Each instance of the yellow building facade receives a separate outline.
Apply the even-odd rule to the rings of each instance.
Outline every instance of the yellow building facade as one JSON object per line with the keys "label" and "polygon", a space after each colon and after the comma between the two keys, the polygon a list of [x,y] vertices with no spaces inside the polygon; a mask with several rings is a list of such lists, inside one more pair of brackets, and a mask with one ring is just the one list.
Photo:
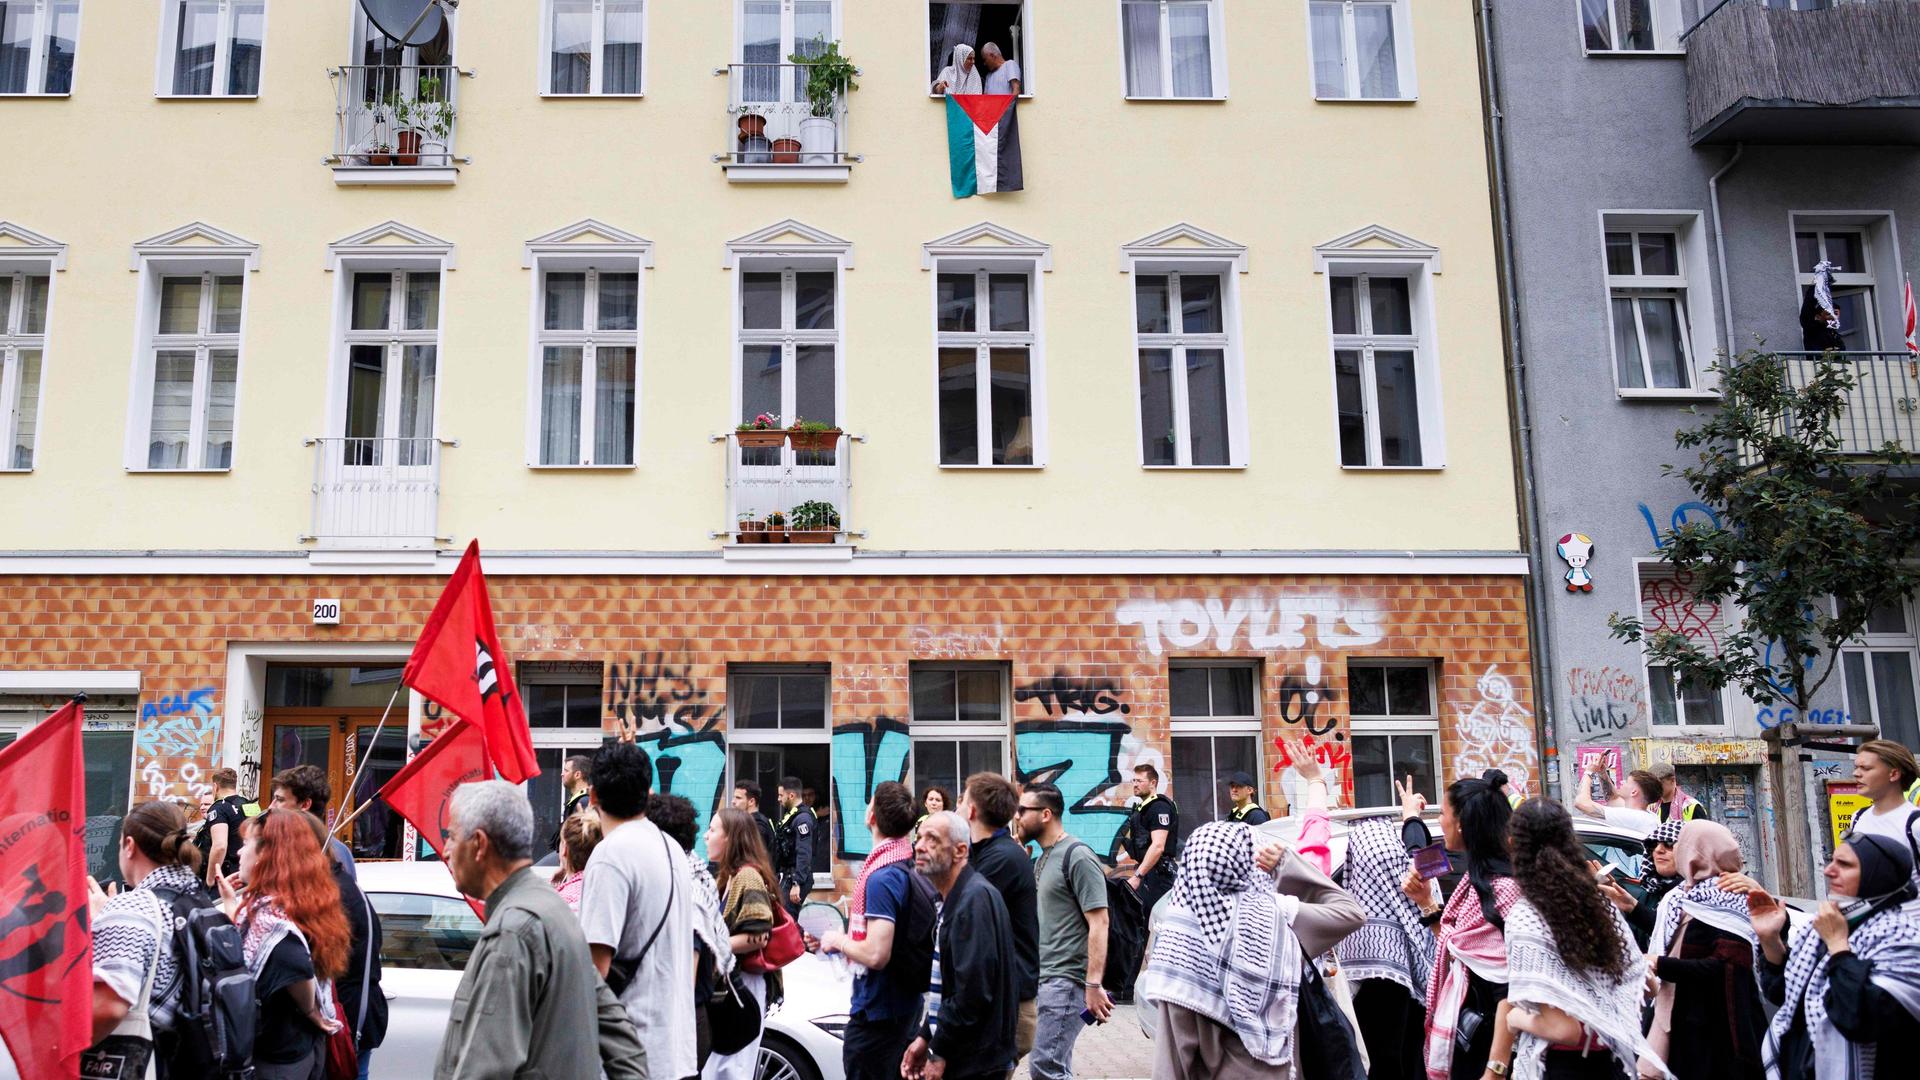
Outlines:
{"label": "yellow building facade", "polygon": [[[54,695],[88,689],[99,701],[100,798],[197,797],[218,765],[240,767],[244,787],[298,760],[328,767],[343,794],[363,758],[384,769],[406,753],[398,741],[358,755],[360,733],[459,549],[479,538],[549,766],[631,711],[662,753],[704,744],[662,782],[710,812],[735,780],[801,773],[834,818],[834,867],[864,852],[857,811],[879,779],[950,786],[975,766],[1041,779],[1077,762],[1082,830],[1114,849],[1133,764],[1152,763],[1191,821],[1210,818],[1225,773],[1245,770],[1279,803],[1300,747],[1337,767],[1350,800],[1377,800],[1382,776],[1412,768],[1436,783],[1482,762],[1534,773],[1519,531],[1475,26],[1468,10],[1399,0],[948,3],[908,0],[468,0],[402,42],[351,0],[8,0],[0,120],[14,149],[0,175],[8,471],[0,474],[0,688],[18,727]],[[954,197],[948,104],[929,90],[962,43],[985,90],[987,40],[1018,69],[1019,191]],[[763,410],[845,432],[757,450],[732,433]],[[858,68],[856,91],[808,96],[828,40]],[[805,503],[820,531],[779,545],[766,522]],[[415,747],[436,720],[414,702]]]}

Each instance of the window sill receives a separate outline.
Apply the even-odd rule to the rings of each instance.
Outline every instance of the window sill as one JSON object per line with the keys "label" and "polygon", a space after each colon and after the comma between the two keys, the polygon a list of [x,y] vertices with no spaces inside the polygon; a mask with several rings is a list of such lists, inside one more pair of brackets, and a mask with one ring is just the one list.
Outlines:
{"label": "window sill", "polygon": [[854,547],[849,541],[829,544],[726,544],[722,546],[723,559],[728,562],[797,563],[830,562],[851,562]]}
{"label": "window sill", "polygon": [[1154,472],[1199,472],[1244,471],[1248,468],[1247,464],[1168,466],[1143,464],[1141,468],[1145,471]]}
{"label": "window sill", "polygon": [[530,470],[542,472],[609,472],[632,471],[637,469],[637,463],[619,464],[545,464],[527,463]]}
{"label": "window sill", "polygon": [[1446,471],[1444,464],[1438,465],[1406,466],[1358,466],[1342,464],[1341,469],[1346,472],[1361,473],[1438,473]]}
{"label": "window sill", "polygon": [[601,99],[624,100],[637,100],[645,97],[645,92],[625,94],[607,93],[587,93],[581,94],[544,92],[539,95],[542,99],[557,100],[597,100]]}
{"label": "window sill", "polygon": [[1710,402],[1719,400],[1720,396],[1716,391],[1697,390],[1617,389],[1616,394],[1621,400],[1630,401]]}
{"label": "window sill", "polygon": [[939,463],[938,467],[945,471],[972,471],[995,472],[1005,471],[1026,472],[1035,472],[1044,470],[1046,466],[1042,463],[1030,464],[999,464],[979,465]]}
{"label": "window sill", "polygon": [[71,91],[60,93],[30,92],[6,93],[0,93],[0,99],[18,99],[22,98],[41,99],[62,99],[71,97]]}
{"label": "window sill", "polygon": [[10,474],[21,475],[29,475],[34,471],[31,466],[26,468],[0,468],[0,475]]}
{"label": "window sill", "polygon": [[381,166],[342,164],[333,164],[332,169],[337,186],[450,186],[456,183],[460,168],[453,166]]}
{"label": "window sill", "polygon": [[1687,54],[1684,49],[1668,49],[1638,50],[1624,49],[1604,50],[1584,49],[1584,54],[1590,58],[1622,58],[1626,59],[1647,58],[1684,58]]}
{"label": "window sill", "polygon": [[1382,105],[1406,105],[1418,102],[1417,95],[1413,96],[1388,98],[1350,97],[1328,97],[1316,95],[1315,100],[1320,103],[1335,104]]}
{"label": "window sill", "polygon": [[1184,96],[1162,95],[1152,96],[1130,95],[1124,95],[1124,100],[1136,102],[1151,103],[1163,102],[1182,103],[1209,103],[1224,102],[1228,100],[1227,95],[1205,96]]}
{"label": "window sill", "polygon": [[[1025,102],[1033,99],[1034,95],[1031,91],[1021,93],[1016,96],[1019,101]],[[947,95],[943,93],[935,93],[929,92],[927,95],[928,100],[933,101],[943,100]]]}
{"label": "window sill", "polygon": [[260,95],[256,94],[233,95],[156,93],[153,98],[164,101],[249,101],[258,100]]}
{"label": "window sill", "polygon": [[722,163],[729,183],[835,184],[845,184],[850,180],[851,170],[850,164],[760,164]]}
{"label": "window sill", "polygon": [[215,475],[226,474],[232,471],[231,467],[221,468],[171,468],[129,467],[125,470],[130,474],[153,475]]}

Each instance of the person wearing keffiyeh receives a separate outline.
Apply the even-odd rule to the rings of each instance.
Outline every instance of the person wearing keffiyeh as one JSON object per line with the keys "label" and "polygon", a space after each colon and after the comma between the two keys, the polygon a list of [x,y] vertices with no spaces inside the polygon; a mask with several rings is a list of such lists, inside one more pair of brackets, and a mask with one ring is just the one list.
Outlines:
{"label": "person wearing keffiyeh", "polygon": [[860,869],[851,897],[849,932],[830,931],[816,943],[823,951],[841,953],[856,965],[847,1023],[843,1036],[843,1066],[847,1080],[897,1080],[900,1060],[913,1038],[919,1020],[920,994],[902,986],[889,972],[896,933],[909,932],[898,925],[908,919],[913,868],[911,846],[906,836],[915,824],[913,797],[904,784],[891,780],[875,786],[865,819],[874,845]]}
{"label": "person wearing keffiyeh", "polygon": [[1331,948],[1365,921],[1359,905],[1317,868],[1282,848],[1276,875],[1258,869],[1253,828],[1242,823],[1221,820],[1199,826],[1186,842],[1180,867],[1155,928],[1148,963],[1136,986],[1140,999],[1157,1010],[1154,1080],[1289,1080],[1297,1073],[1300,982],[1306,960]]}
{"label": "person wearing keffiyeh", "polygon": [[[1898,1064],[1920,1038],[1920,905],[1915,904],[1911,853],[1903,846],[1882,836],[1853,833],[1837,847],[1824,873],[1830,896],[1813,920],[1787,936],[1786,909],[1749,879],[1734,874],[1726,880],[1727,888],[1747,894],[1752,922],[1762,950],[1761,981],[1765,996],[1780,1006],[1764,1039],[1762,1054],[1768,1080],[1875,1080],[1912,1074],[1912,1064]],[[1890,1060],[1880,1068],[1883,1051]]]}
{"label": "person wearing keffiyeh", "polygon": [[1353,999],[1359,1029],[1368,1051],[1370,1080],[1420,1080],[1425,1076],[1421,1050],[1425,1016],[1424,996],[1434,963],[1435,939],[1421,921],[1420,910],[1399,887],[1412,866],[1399,822],[1385,817],[1355,821],[1348,832],[1343,884],[1366,911],[1367,923],[1335,949],[1342,969],[1354,987]]}
{"label": "person wearing keffiyeh", "polygon": [[1698,819],[1683,825],[1675,849],[1675,860],[1686,884],[1662,899],[1648,952],[1648,973],[1659,980],[1654,1017],[1648,1036],[1652,1051],[1686,1079],[1760,1080],[1759,1045],[1765,1019],[1753,973],[1755,940],[1745,895],[1722,888],[1722,875],[1739,873],[1745,864],[1736,839],[1724,825]]}

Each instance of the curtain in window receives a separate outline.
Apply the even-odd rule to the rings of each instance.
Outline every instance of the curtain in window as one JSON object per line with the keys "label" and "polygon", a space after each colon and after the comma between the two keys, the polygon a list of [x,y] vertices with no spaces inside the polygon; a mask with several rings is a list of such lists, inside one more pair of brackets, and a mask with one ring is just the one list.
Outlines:
{"label": "curtain in window", "polygon": [[743,100],[761,102],[779,100],[779,70],[777,66],[784,58],[781,54],[781,10],[779,0],[746,0],[743,12],[743,44],[742,61],[746,66],[742,73]]}
{"label": "curtain in window", "polygon": [[433,415],[437,367],[437,347],[428,345],[408,345],[404,349],[400,395],[399,436],[409,441],[403,443],[400,460],[403,465],[424,466],[433,462],[434,450],[430,438],[433,434]]}
{"label": "curtain in window", "polygon": [[1313,2],[1310,6],[1311,33],[1314,70],[1317,96],[1330,98],[1347,97],[1344,55],[1344,17],[1342,3]]}
{"label": "curtain in window", "polygon": [[1130,3],[1123,6],[1123,27],[1125,40],[1128,95],[1136,97],[1159,97],[1166,93],[1161,85],[1159,4],[1155,3]]}
{"label": "curtain in window", "polygon": [[14,445],[9,467],[19,469],[32,468],[36,439],[41,359],[40,350],[21,350],[16,358],[19,365],[18,396],[14,406]]}
{"label": "curtain in window", "polygon": [[237,379],[238,351],[229,349],[219,349],[209,352],[210,368],[204,455],[204,466],[208,468],[231,468],[233,444],[235,397]]}
{"label": "curtain in window", "polygon": [[71,91],[72,77],[79,18],[79,0],[56,1],[50,5],[48,18],[49,24],[45,54],[44,92],[51,94],[65,94]]}
{"label": "curtain in window", "polygon": [[1033,463],[1032,405],[1030,360],[1027,347],[993,348],[990,353],[990,413],[993,465],[1029,465]]}
{"label": "curtain in window", "polygon": [[551,94],[585,94],[591,91],[592,36],[593,12],[589,0],[554,0],[552,24],[550,30]]}
{"label": "curtain in window", "polygon": [[1580,0],[1581,11],[1586,49],[1594,51],[1605,51],[1614,48],[1608,8],[1613,0]]}
{"label": "curtain in window", "polygon": [[234,6],[233,38],[229,50],[227,92],[236,95],[253,95],[259,92],[260,67],[263,48],[264,16],[264,3],[239,3]]}
{"label": "curtain in window", "polygon": [[955,46],[962,44],[977,47],[982,13],[981,4],[956,2],[942,3],[937,2],[929,5],[929,65],[927,82],[930,87],[951,56]]}
{"label": "curtain in window", "polygon": [[1173,74],[1173,95],[1184,97],[1211,97],[1214,93],[1211,80],[1212,70],[1208,3],[1203,2],[1173,4],[1169,8]]}
{"label": "curtain in window", "polygon": [[207,95],[213,92],[214,59],[219,20],[219,5],[217,0],[183,0],[178,13],[172,91],[175,95]]}
{"label": "curtain in window", "polygon": [[150,421],[149,468],[181,468],[187,465],[191,424],[195,355],[192,350],[161,350],[155,354],[155,376]]}
{"label": "curtain in window", "polygon": [[580,463],[580,441],[582,394],[582,350],[578,347],[548,346],[543,351],[542,379],[540,463],[547,465],[570,465]]}
{"label": "curtain in window", "polygon": [[32,0],[0,0],[0,93],[23,93],[29,90],[27,83],[32,45],[32,31],[34,12]]}
{"label": "curtain in window", "polygon": [[1391,4],[1371,3],[1355,5],[1354,16],[1357,55],[1360,68],[1360,96],[1368,98],[1395,98],[1400,96],[1394,35],[1394,10]]}
{"label": "curtain in window", "polygon": [[553,272],[546,276],[545,318],[544,327],[551,330],[585,330],[585,287],[586,275],[582,272]]}
{"label": "curtain in window", "polygon": [[614,2],[610,0],[605,6],[605,19],[602,92],[609,94],[637,94],[641,92],[642,82],[643,22],[642,18],[643,4],[638,0],[631,2]]}
{"label": "curtain in window", "polygon": [[1187,391],[1192,464],[1199,466],[1223,466],[1230,463],[1228,438],[1227,398],[1223,351],[1215,349],[1188,349],[1187,354]]}
{"label": "curtain in window", "polygon": [[630,347],[599,346],[596,351],[595,390],[596,427],[593,462],[600,465],[631,464],[634,456],[635,350]]}

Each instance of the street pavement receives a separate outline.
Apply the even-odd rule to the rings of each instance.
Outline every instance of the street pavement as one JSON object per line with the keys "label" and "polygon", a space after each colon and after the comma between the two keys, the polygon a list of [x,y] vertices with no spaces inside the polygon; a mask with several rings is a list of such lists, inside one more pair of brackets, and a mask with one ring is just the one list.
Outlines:
{"label": "street pavement", "polygon": [[[1075,1045],[1073,1072],[1076,1080],[1144,1080],[1152,1075],[1152,1045],[1140,1029],[1134,1005],[1116,1006],[1109,1022],[1103,1025],[1095,1025],[1082,1032]],[[1014,1074],[1014,1080],[1029,1080],[1029,1072],[1024,1061]]]}

